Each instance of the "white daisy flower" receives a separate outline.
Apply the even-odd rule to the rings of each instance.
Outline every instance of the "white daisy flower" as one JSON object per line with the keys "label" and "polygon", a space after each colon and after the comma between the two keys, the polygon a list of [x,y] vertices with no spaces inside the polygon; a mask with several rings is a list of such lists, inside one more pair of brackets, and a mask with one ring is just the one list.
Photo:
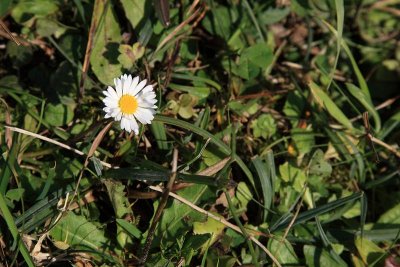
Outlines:
{"label": "white daisy flower", "polygon": [[143,124],[150,124],[154,117],[156,107],[155,103],[157,102],[155,93],[151,84],[146,86],[147,80],[140,81],[138,76],[134,78],[130,75],[125,74],[118,78],[114,78],[115,89],[109,85],[106,91],[102,91],[106,97],[103,100],[106,107],[102,108],[106,113],[105,118],[113,117],[117,121],[121,121],[121,129],[125,130],[128,132],[134,131],[137,135],[140,129],[136,120]]}

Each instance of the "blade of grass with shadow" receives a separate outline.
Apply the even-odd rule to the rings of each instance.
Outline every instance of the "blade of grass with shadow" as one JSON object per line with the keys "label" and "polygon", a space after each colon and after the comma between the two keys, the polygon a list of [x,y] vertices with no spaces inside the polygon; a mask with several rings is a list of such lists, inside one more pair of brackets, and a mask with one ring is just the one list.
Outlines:
{"label": "blade of grass with shadow", "polygon": [[[361,191],[350,196],[319,206],[319,207],[308,210],[299,214],[297,218],[293,224],[293,226],[303,223],[318,216],[333,210],[337,208],[350,202],[353,202],[361,198],[363,194]],[[288,226],[290,222],[291,216],[287,216],[287,219],[279,221],[281,222],[271,227],[270,231],[272,232],[279,231],[284,229]]]}
{"label": "blade of grass with shadow", "polygon": [[267,157],[271,155],[272,153],[272,161],[265,162],[258,157],[252,160],[254,166],[258,176],[260,185],[261,185],[262,193],[264,201],[263,210],[263,217],[262,221],[266,223],[268,212],[271,208],[273,201],[274,193],[273,182],[273,178],[274,180],[273,174],[275,170],[272,151],[271,150],[267,153]]}
{"label": "blade of grass with shadow", "polygon": [[[207,131],[187,122],[181,120],[160,115],[156,115],[154,120],[167,124],[179,127],[184,129],[189,130],[207,139],[210,138],[210,142],[217,146],[224,154],[228,156],[231,155],[231,149],[223,142]],[[252,185],[254,189],[256,189],[253,176],[251,172],[247,166],[240,157],[236,154],[232,154],[232,158],[239,166],[245,174],[249,181]]]}
{"label": "blade of grass with shadow", "polygon": [[16,224],[12,215],[6,204],[6,201],[2,193],[0,193],[0,209],[1,213],[14,240],[14,242],[17,242],[19,251],[20,251],[26,263],[29,267],[34,267],[35,265],[33,262],[32,258],[30,256],[29,252],[21,238],[21,236],[18,231]]}

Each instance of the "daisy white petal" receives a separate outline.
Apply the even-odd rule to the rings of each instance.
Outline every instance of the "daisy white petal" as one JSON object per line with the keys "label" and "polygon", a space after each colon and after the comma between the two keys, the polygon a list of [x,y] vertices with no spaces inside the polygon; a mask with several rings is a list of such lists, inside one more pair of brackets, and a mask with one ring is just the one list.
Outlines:
{"label": "daisy white petal", "polygon": [[123,95],[126,94],[128,94],[132,83],[132,79],[131,75],[125,75],[124,79],[123,80],[123,85],[122,87],[123,91]]}
{"label": "daisy white petal", "polygon": [[137,76],[133,78],[131,75],[124,74],[119,77],[114,79],[115,88],[108,86],[107,90],[102,92],[106,97],[102,100],[105,105],[103,109],[105,113],[105,118],[113,117],[115,121],[120,121],[120,128],[129,132],[133,131],[135,134],[139,134],[139,126],[137,120],[143,124],[150,124],[154,118],[155,110],[158,107],[154,104],[157,102],[155,93],[152,85],[146,85],[147,80],[140,81],[139,77]]}
{"label": "daisy white petal", "polygon": [[151,123],[151,121],[154,117],[152,112],[150,110],[152,109],[144,108],[139,107],[136,113],[134,114],[137,119],[143,124],[147,124]]}
{"label": "daisy white petal", "polygon": [[139,76],[136,76],[132,81],[129,92],[129,94],[134,95],[135,90],[138,84],[140,79],[139,80]]}
{"label": "daisy white petal", "polygon": [[136,95],[143,89],[146,84],[147,80],[146,79],[142,81],[137,85],[132,94],[135,95]]}

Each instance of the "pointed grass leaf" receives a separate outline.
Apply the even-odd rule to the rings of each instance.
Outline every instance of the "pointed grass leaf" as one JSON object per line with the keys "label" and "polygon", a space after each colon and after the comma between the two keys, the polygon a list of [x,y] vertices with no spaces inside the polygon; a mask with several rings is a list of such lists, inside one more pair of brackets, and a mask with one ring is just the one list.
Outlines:
{"label": "pointed grass leaf", "polygon": [[150,128],[154,136],[157,143],[157,147],[161,150],[169,150],[171,146],[170,145],[168,142],[168,141],[164,124],[163,124],[159,122],[155,121],[150,124]]}
{"label": "pointed grass leaf", "polygon": [[[15,244],[11,247],[15,246],[19,246],[18,247],[17,253],[19,251],[22,255],[24,259],[26,264],[30,267],[31,267],[35,266],[27,248],[22,240],[13,217],[9,209],[6,204],[6,201],[2,193],[0,193],[0,211],[9,231],[11,233],[14,243]],[[2,234],[4,233],[2,230]]]}
{"label": "pointed grass leaf", "polygon": [[[371,97],[367,83],[364,77],[361,72],[360,68],[358,66],[357,62],[345,40],[342,37],[341,41],[341,45],[343,49],[347,55],[350,61],[358,81],[359,86],[365,95],[369,99],[371,99]],[[322,20],[324,23],[333,34],[334,34],[337,38],[339,34],[335,28],[326,21]]]}
{"label": "pointed grass leaf", "polygon": [[328,111],[329,114],[344,126],[350,130],[352,130],[353,126],[351,122],[345,115],[341,110],[333,101],[318,85],[313,82],[312,81],[309,85],[309,86],[314,97],[317,103],[321,106]]}
{"label": "pointed grass leaf", "polygon": [[123,219],[117,218],[116,217],[116,221],[118,225],[119,226],[126,231],[126,233],[130,234],[130,236],[132,236],[138,239],[140,239],[142,235],[141,231],[133,224]]}
{"label": "pointed grass leaf", "polygon": [[170,22],[170,16],[169,1],[167,0],[155,0],[155,7],[158,18],[164,27],[165,27],[169,26]]}
{"label": "pointed grass leaf", "polygon": [[[300,213],[299,214],[293,224],[293,226],[298,224],[303,223],[318,216],[331,211],[335,209],[348,203],[354,202],[362,197],[363,193],[359,192],[354,194],[331,202],[317,207]],[[284,229],[289,225],[291,217],[286,215],[287,219],[281,221],[277,224],[273,225],[270,230],[272,232],[278,231]]]}
{"label": "pointed grass leaf", "polygon": [[361,90],[356,86],[355,85],[350,83],[346,83],[346,87],[356,100],[360,102],[360,103],[371,115],[374,121],[375,126],[375,130],[376,132],[380,132],[381,126],[381,122],[380,117],[373,104],[370,98]]}
{"label": "pointed grass leaf", "polygon": [[273,182],[273,178],[270,171],[271,167],[274,168],[274,166],[271,166],[267,167],[267,164],[271,165],[275,163],[273,161],[268,163],[264,162],[258,157],[252,160],[252,162],[254,166],[258,176],[262,191],[264,207],[263,216],[263,221],[265,222],[267,218],[268,212],[270,209],[273,202],[274,196]]}

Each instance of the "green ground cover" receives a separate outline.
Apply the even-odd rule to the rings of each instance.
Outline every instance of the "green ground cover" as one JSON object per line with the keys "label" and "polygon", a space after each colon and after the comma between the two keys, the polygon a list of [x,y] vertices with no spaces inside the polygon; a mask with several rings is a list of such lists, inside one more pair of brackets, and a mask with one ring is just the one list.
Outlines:
{"label": "green ground cover", "polygon": [[[92,0],[1,0],[0,8],[0,266],[344,266],[400,266],[400,192],[399,169],[400,111],[399,107],[400,55],[400,1],[286,0],[178,0]],[[138,76],[154,87],[157,110],[151,124],[140,124],[130,132],[121,130],[121,123],[105,116],[103,91],[123,74]]]}

